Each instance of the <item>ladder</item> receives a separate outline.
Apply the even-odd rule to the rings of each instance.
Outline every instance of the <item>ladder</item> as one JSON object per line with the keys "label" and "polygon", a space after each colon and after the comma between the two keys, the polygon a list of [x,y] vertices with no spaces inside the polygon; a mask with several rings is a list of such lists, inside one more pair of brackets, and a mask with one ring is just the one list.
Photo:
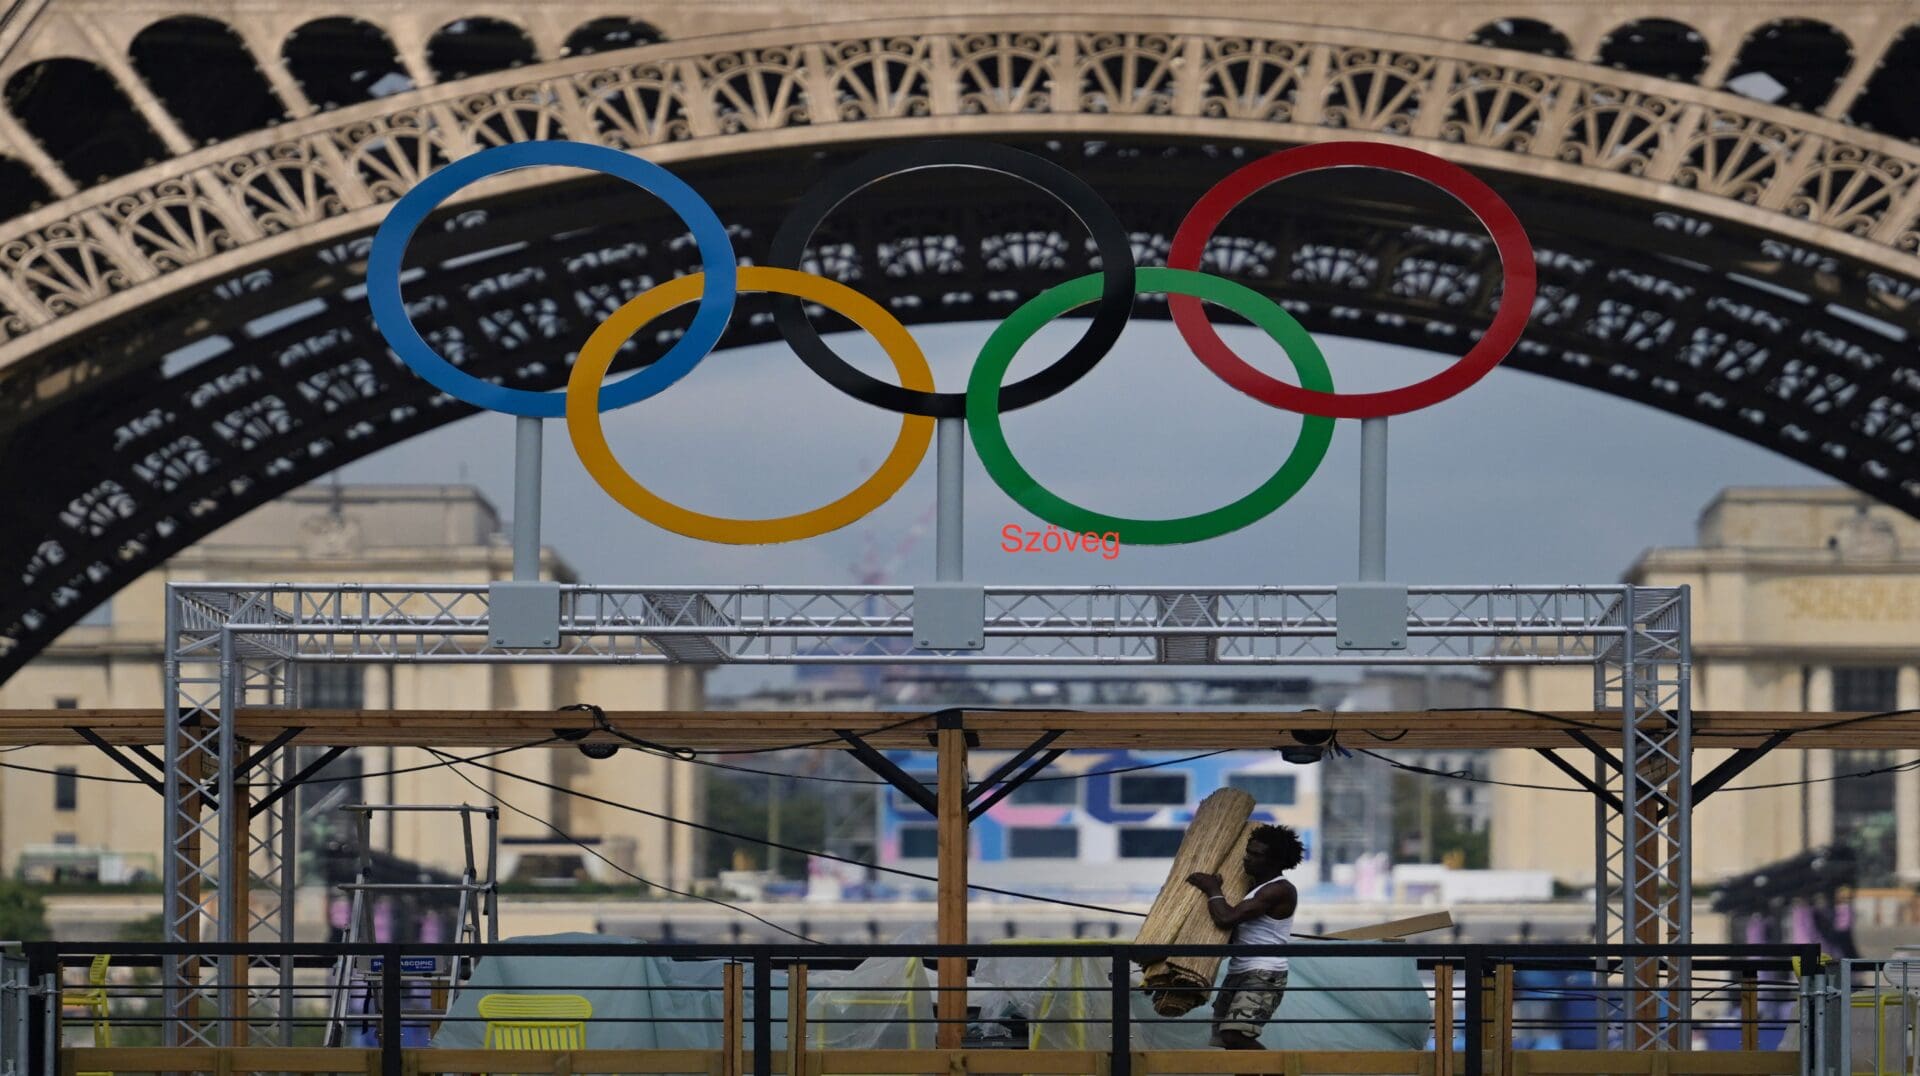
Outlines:
{"label": "ladder", "polygon": [[[432,892],[456,894],[457,945],[498,941],[498,807],[463,805],[356,804],[340,807],[355,819],[357,861],[354,881],[338,887],[350,900],[346,942],[350,944],[377,941],[374,926],[375,897]],[[464,848],[463,870],[458,881],[383,882],[374,880],[371,819],[377,813],[442,813],[458,815]],[[330,994],[331,1011],[326,1040],[327,1046],[348,1046],[355,1026],[370,1027],[378,1023],[384,959],[376,956],[343,956],[335,963]],[[471,974],[474,957],[402,957],[402,1021],[436,1029],[448,1010],[456,985]],[[474,816],[486,821],[486,854],[483,864],[476,852]]]}

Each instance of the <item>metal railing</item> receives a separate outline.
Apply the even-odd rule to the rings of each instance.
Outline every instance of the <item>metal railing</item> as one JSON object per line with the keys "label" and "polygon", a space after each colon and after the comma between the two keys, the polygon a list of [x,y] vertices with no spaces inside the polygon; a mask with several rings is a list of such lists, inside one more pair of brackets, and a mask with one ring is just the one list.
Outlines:
{"label": "metal railing", "polygon": [[[585,1072],[700,1072],[729,1076],[868,1071],[1087,1072],[1102,1076],[1143,1076],[1147,1072],[1362,1072],[1486,1076],[1623,1071],[1619,1050],[1636,1020],[1686,1035],[1664,1071],[1780,1076],[1844,1070],[1826,1041],[1831,971],[1814,946],[1629,946],[1369,943],[1155,947],[1058,941],[985,945],[670,945],[586,943],[240,945],[25,943],[29,1038],[16,1071],[352,1071],[390,1074],[497,1070],[538,1060],[528,1051],[505,1055],[475,1005],[486,994],[582,995],[593,1002],[574,1047],[546,1051],[539,1067]],[[1294,970],[1271,1026],[1286,1049],[1232,1060],[1207,1050],[1208,1005],[1180,1017],[1160,1014],[1136,969],[1156,959],[1288,956]],[[181,1016],[163,1003],[163,969],[184,963],[189,973],[246,966],[271,983],[290,983],[278,998],[252,984],[252,1009],[244,1016],[219,1016],[215,1005]],[[1686,993],[1663,993],[1656,1013],[1629,1002],[1624,967],[1631,961],[1692,965]],[[974,971],[965,1025],[936,1017],[934,961],[964,956]],[[62,982],[71,996],[102,953],[110,967],[99,1012],[59,1003]],[[336,1009],[329,969],[342,959],[367,960],[371,974],[360,993]],[[426,998],[426,969],[469,966],[472,970],[448,998]],[[327,1064],[322,1030],[340,1011],[349,1014],[336,1069],[289,1066]],[[1712,1065],[1689,1067],[1687,1048],[1716,1054]],[[81,1046],[90,1024],[112,1044]],[[221,978],[221,990],[247,990],[250,984]],[[171,1045],[210,1038],[224,1047]]]}

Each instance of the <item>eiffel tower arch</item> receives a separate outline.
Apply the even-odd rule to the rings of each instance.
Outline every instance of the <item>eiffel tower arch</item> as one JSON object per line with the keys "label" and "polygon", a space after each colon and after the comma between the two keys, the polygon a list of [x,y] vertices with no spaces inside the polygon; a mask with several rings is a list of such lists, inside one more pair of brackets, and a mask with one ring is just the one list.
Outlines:
{"label": "eiffel tower arch", "polygon": [[[372,332],[356,290],[369,232],[396,197],[438,164],[504,141],[567,137],[639,151],[684,173],[736,228],[741,254],[758,258],[786,203],[823,167],[877,141],[939,135],[1012,141],[1058,156],[1112,199],[1152,263],[1191,197],[1250,152],[1325,139],[1373,138],[1424,147],[1479,171],[1518,206],[1540,249],[1542,289],[1517,367],[1638,400],[1767,446],[1910,511],[1920,510],[1912,341],[1920,219],[1920,127],[1891,105],[1920,47],[1896,5],[1839,2],[1805,14],[1785,4],[1418,6],[1366,0],[1289,9],[1298,22],[1258,21],[1223,3],[1171,20],[1136,2],[1104,15],[934,14],[918,3],[862,3],[863,20],[819,23],[803,4],[661,6],[656,20],[605,16],[586,5],[344,4],[325,18],[289,5],[229,0],[186,18],[103,0],[21,0],[0,29],[0,437],[37,464],[6,474],[0,558],[24,568],[0,597],[0,677],[141,571],[277,493],[467,412],[396,366]],[[467,345],[474,371],[537,388],[558,383],[569,350],[634,282],[687,267],[673,221],[618,190],[559,172],[528,172],[468,193],[451,224],[417,243],[426,327]],[[1305,186],[1234,216],[1216,267],[1289,301],[1308,327],[1446,351],[1485,324],[1497,281],[1485,239],[1362,186]],[[916,322],[1001,316],[1012,293],[1086,265],[1091,252],[1042,199],[963,207],[884,199],[885,214],[830,225],[840,264]],[[510,270],[459,254],[525,241]]]}

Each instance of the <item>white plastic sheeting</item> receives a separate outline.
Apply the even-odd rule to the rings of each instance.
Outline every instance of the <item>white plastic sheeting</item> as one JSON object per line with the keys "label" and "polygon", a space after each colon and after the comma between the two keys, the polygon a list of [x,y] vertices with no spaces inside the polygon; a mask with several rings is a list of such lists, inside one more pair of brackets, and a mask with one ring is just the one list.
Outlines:
{"label": "white plastic sheeting", "polygon": [[[1392,956],[1385,946],[1382,957],[1292,957],[1287,994],[1260,1039],[1270,1049],[1329,1051],[1350,1050],[1421,1050],[1429,1043],[1432,1012],[1430,997],[1411,958]],[[1010,955],[982,959],[976,969],[976,996],[982,1025],[1022,1015],[1029,1021],[1029,1047],[1039,1049],[1105,1050],[1111,1048],[1109,961],[1098,957],[1053,958]],[[1131,1043],[1137,1049],[1205,1049],[1210,1036],[1211,1002],[1174,1021],[1156,1015],[1144,994],[1131,995]]]}
{"label": "white plastic sheeting", "polygon": [[[569,993],[587,997],[594,1009],[587,1027],[586,1045],[593,1049],[716,1049],[720,1044],[722,961],[679,962],[643,954],[637,940],[583,933],[510,938],[503,944],[628,944],[637,949],[633,958],[542,956],[494,956],[483,958],[452,1002],[448,1017],[431,1043],[434,1047],[475,1048],[481,1046],[485,1031],[476,1009],[479,999],[490,993]],[[773,1010],[778,1019],[785,1019],[785,976],[777,976]],[[752,998],[749,990],[747,1020],[751,1020]],[[777,1046],[784,1046],[776,1023]]]}
{"label": "white plastic sheeting", "polygon": [[[594,1005],[586,1042],[593,1049],[715,1049],[720,1045],[722,961],[681,962],[646,955],[640,942],[589,933],[513,938],[506,944],[609,943],[635,946],[634,957],[491,956],[483,959],[455,998],[434,1047],[478,1048],[485,1034],[475,1006],[488,993],[566,993],[583,995]],[[1271,1049],[1328,1050],[1418,1050],[1429,1038],[1431,1004],[1411,959],[1392,955],[1385,945],[1381,958],[1294,957],[1287,996],[1261,1039]],[[979,1006],[982,1026],[1021,1016],[1028,1019],[1030,1048],[1104,1050],[1111,1048],[1109,962],[1105,958],[1020,956],[1018,945],[1008,945],[1006,955],[980,959],[969,998]],[[811,971],[808,986],[809,1049],[917,1049],[934,1047],[933,969],[920,958],[876,957],[849,971]],[[1171,1022],[1156,1015],[1143,993],[1132,994],[1132,1045],[1138,1049],[1202,1049],[1208,1045],[1211,1005]],[[773,1049],[785,1049],[786,975],[776,971],[771,1007],[775,1017]],[[745,1019],[750,1030],[754,998],[748,988]]]}
{"label": "white plastic sheeting", "polygon": [[[478,1000],[490,993],[569,993],[587,997],[594,1010],[587,1027],[587,1046],[596,1049],[714,1049],[720,1047],[723,961],[673,961],[636,951],[632,959],[527,955],[484,957],[456,997],[432,1046],[448,1048],[478,1048],[484,1039],[484,1022],[477,1017]],[[808,992],[809,1047],[814,1049],[933,1048],[932,973],[918,958],[871,958],[849,971],[811,971]],[[622,944],[642,948],[636,940],[591,934],[573,933],[510,939],[505,944]],[[773,977],[774,1049],[785,1049],[786,974],[777,970]],[[751,1029],[754,999],[748,988],[744,1020]]]}

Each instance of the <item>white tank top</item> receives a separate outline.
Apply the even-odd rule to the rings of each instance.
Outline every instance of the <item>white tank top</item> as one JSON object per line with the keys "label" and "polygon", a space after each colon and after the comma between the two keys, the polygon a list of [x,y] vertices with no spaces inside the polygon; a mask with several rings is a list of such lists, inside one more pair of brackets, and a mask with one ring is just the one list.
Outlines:
{"label": "white tank top", "polygon": [[[1235,945],[1275,945],[1291,943],[1293,917],[1277,918],[1264,915],[1238,925],[1232,934],[1231,943]],[[1228,974],[1256,970],[1284,972],[1288,970],[1288,959],[1282,956],[1263,956],[1235,956],[1230,959],[1227,970]],[[1266,886],[1283,880],[1277,876],[1252,888],[1243,899],[1250,899]]]}

